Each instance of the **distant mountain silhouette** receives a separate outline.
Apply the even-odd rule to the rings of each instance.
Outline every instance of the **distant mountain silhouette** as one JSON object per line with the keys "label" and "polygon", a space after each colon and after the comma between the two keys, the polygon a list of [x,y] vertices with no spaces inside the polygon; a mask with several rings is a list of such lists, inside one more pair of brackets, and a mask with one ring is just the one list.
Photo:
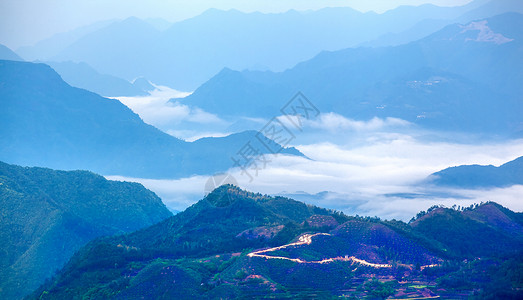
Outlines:
{"label": "distant mountain silhouette", "polygon": [[[146,85],[147,80],[142,79],[138,81],[139,85],[141,81],[142,86],[136,85],[126,80],[110,75],[101,74],[85,63],[61,62],[44,62],[53,68],[62,78],[65,81],[72,86],[82,88],[94,92],[103,96],[108,96],[112,97],[121,96],[141,96],[148,95],[148,91],[153,90],[154,87]],[[142,83],[141,80],[146,81]]]}
{"label": "distant mountain silhouette", "polygon": [[134,87],[146,92],[149,92],[155,90],[155,88],[151,83],[150,81],[143,77],[137,77],[132,83]]}
{"label": "distant mountain silhouette", "polygon": [[[179,90],[192,91],[225,67],[240,70],[246,69],[282,71],[325,50],[332,51],[355,46],[367,41],[374,40],[386,34],[403,32],[425,20],[440,20],[445,26],[460,16],[478,7],[486,1],[481,0],[457,7],[440,7],[432,5],[404,6],[379,14],[372,12],[363,13],[346,7],[326,8],[315,11],[300,12],[292,10],[283,13],[265,14],[257,12],[245,13],[234,10],[225,11],[211,9],[195,17],[175,23],[161,31],[155,22],[134,18],[112,23],[95,31],[89,30],[84,35],[55,52],[53,56],[49,56],[45,50],[32,49],[32,55],[41,51],[47,54],[40,60],[86,62],[101,73],[113,75],[128,80],[143,76],[158,84],[170,86]],[[423,35],[429,34],[437,29],[429,26]],[[421,35],[414,35],[402,41],[409,42]],[[27,50],[19,52],[24,54]]]}
{"label": "distant mountain silhouette", "polygon": [[1,44],[0,45],[0,59],[3,60],[4,60],[23,61],[24,60],[13,51],[7,47]]}
{"label": "distant mountain silhouette", "polygon": [[478,0],[471,3],[475,7],[470,7],[472,8],[457,19],[461,22],[467,22],[473,20],[486,18],[494,16],[499,14],[503,14],[509,12],[514,12],[518,13],[523,14],[523,7],[520,1],[516,0],[497,0],[493,1],[485,0],[478,1]]}
{"label": "distant mountain silhouette", "polygon": [[118,20],[104,20],[86,26],[82,26],[68,32],[58,33],[31,46],[24,46],[15,50],[26,60],[31,61],[38,60],[45,61],[54,56],[63,49],[69,46],[84,36],[101,29],[117,21]]}
{"label": "distant mountain silhouette", "polygon": [[0,226],[0,252],[2,253],[0,261],[0,295],[1,299],[21,299],[40,285],[58,269],[62,267],[77,250],[91,240],[102,235],[122,234],[152,225],[172,215],[156,195],[137,183],[109,181],[101,176],[85,171],[73,171],[67,172],[41,168],[25,168],[0,162],[0,201],[1,205]]}
{"label": "distant mountain silhouette", "polygon": [[394,47],[370,48],[353,48],[332,52],[323,52],[312,59],[301,63],[291,69],[279,73],[267,72],[223,70],[182,101],[222,116],[268,117],[293,95],[296,90],[300,90],[314,102],[322,112],[335,112],[354,119],[365,120],[375,117],[394,117],[403,119],[427,128],[509,134],[523,130],[523,107],[519,98],[523,91],[523,47],[523,37],[519,28],[523,27],[523,14],[509,13],[499,16],[462,25],[458,24],[451,25],[421,40]]}
{"label": "distant mountain silhouette", "polygon": [[455,15],[436,16],[432,16],[417,23],[409,29],[399,32],[390,32],[385,34],[374,40],[362,43],[358,46],[369,46],[373,47],[394,46],[420,39],[443,28],[448,25],[454,23],[467,23],[474,20],[482,19],[509,12],[523,13],[523,7],[518,0],[497,0],[493,1],[487,0],[477,0],[471,2],[466,6],[469,10],[462,15],[455,17]]}
{"label": "distant mountain silhouette", "polygon": [[[249,141],[252,135],[238,134],[220,138],[211,138],[201,142],[189,143],[173,137],[144,122],[128,108],[117,100],[104,98],[86,90],[71,87],[61,79],[59,75],[47,65],[12,61],[0,61],[0,159],[10,163],[33,166],[44,166],[59,169],[85,169],[108,175],[120,175],[136,177],[161,178],[174,178],[199,174],[212,174],[219,171],[224,171],[233,166],[231,158]],[[299,154],[296,149],[280,149],[282,153]],[[269,149],[260,147],[259,153],[271,153]]]}
{"label": "distant mountain silhouette", "polygon": [[428,178],[428,182],[438,185],[465,188],[482,188],[505,187],[517,184],[523,185],[523,156],[497,167],[490,165],[486,166],[482,165],[465,165],[448,168],[438,172],[434,173]]}

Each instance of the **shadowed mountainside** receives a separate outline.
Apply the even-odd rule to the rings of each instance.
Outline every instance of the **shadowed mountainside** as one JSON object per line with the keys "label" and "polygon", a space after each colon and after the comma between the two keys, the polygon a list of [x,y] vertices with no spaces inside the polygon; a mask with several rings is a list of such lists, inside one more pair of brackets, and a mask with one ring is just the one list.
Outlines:
{"label": "shadowed mountainside", "polygon": [[430,175],[426,182],[438,185],[445,186],[463,188],[482,188],[505,187],[517,184],[523,184],[523,156],[497,167],[490,165],[486,166],[478,165],[465,165],[448,168],[437,172]]}
{"label": "shadowed mountainside", "polygon": [[172,215],[156,195],[137,183],[109,181],[101,176],[85,171],[58,171],[41,168],[25,168],[0,162],[0,205],[2,209],[0,216],[0,253],[2,253],[0,263],[0,297],[10,299],[18,299],[32,291],[63,266],[78,249],[96,237],[128,232],[152,225]]}
{"label": "shadowed mountainside", "polygon": [[[31,298],[55,299],[86,296],[134,299],[142,297],[196,297],[223,298],[254,297],[270,294],[278,298],[299,297],[330,297],[346,293],[362,297],[384,288],[387,295],[404,293],[413,282],[433,282],[442,278],[453,278],[471,267],[460,261],[479,257],[498,265],[497,257],[517,255],[523,245],[522,214],[512,212],[494,203],[488,203],[462,211],[440,208],[421,214],[409,224],[398,221],[382,221],[376,218],[350,217],[340,213],[311,206],[287,198],[273,197],[250,193],[229,185],[220,187],[186,210],[162,222],[131,234],[98,239],[85,246],[54,279],[34,293]],[[420,296],[453,295],[452,287],[443,281],[437,287],[409,293]],[[476,278],[466,283],[465,290],[472,292]],[[367,279],[371,275],[381,279],[377,284]],[[474,270],[482,271],[484,267],[473,265]],[[406,283],[393,282],[391,277]]]}
{"label": "shadowed mountainside", "polygon": [[[22,62],[0,61],[0,142],[0,159],[9,163],[33,166],[42,166],[60,169],[86,169],[106,175],[120,175],[133,177],[164,178],[186,177],[196,174],[212,174],[219,171],[224,171],[234,166],[231,158],[248,142],[252,140],[257,141],[254,132],[241,133],[219,138],[210,138],[191,143],[173,137],[144,122],[127,107],[117,100],[105,98],[85,90],[72,87],[63,81],[58,74],[47,65]],[[274,142],[281,154],[302,155],[295,149],[282,147]],[[260,142],[257,149],[261,155],[275,150],[265,148]]]}

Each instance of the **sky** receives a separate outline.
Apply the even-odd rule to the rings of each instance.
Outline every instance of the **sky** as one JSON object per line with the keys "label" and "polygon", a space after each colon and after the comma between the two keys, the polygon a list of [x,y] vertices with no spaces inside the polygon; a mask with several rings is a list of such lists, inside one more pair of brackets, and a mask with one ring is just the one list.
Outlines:
{"label": "sky", "polygon": [[258,11],[263,12],[282,12],[292,9],[298,10],[319,9],[325,7],[333,7],[348,6],[363,12],[370,11],[383,12],[401,5],[420,5],[426,3],[430,3],[442,6],[453,6],[466,4],[472,0],[321,0],[248,0],[226,0],[222,1],[210,0],[151,0],[147,1],[139,0],[0,0],[0,44],[4,44],[14,50],[21,46],[31,45],[56,33],[66,32],[78,27],[88,25],[98,21],[116,19],[124,19],[131,16],[142,18],[162,18],[171,22],[183,20],[197,15],[210,8],[225,9],[235,9],[246,12]]}

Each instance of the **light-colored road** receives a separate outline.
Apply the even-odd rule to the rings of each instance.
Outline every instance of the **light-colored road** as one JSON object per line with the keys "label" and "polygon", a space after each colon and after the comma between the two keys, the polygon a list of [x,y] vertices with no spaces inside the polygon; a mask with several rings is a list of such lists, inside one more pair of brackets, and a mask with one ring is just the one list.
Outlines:
{"label": "light-colored road", "polygon": [[[266,253],[284,249],[290,247],[305,245],[311,245],[313,237],[321,235],[331,235],[327,233],[317,233],[315,234],[305,234],[299,237],[297,242],[292,243],[281,246],[271,248],[252,252],[247,255],[249,257],[258,257],[268,259],[276,259],[287,260],[292,261],[297,263],[320,264],[330,263],[336,261],[351,261],[358,264],[374,268],[392,268],[392,264],[379,264],[373,263],[351,256],[337,257],[325,259],[317,261],[307,261],[297,258],[290,258],[281,256],[277,256],[267,255]],[[421,265],[421,269],[439,266],[435,264],[430,265],[422,266]]]}
{"label": "light-colored road", "polygon": [[322,264],[329,263],[336,261],[352,261],[359,264],[376,268],[390,268],[393,266],[389,264],[377,264],[371,263],[353,256],[338,257],[325,259],[317,261],[305,261],[301,259],[297,258],[291,258],[279,256],[275,256],[264,254],[263,253],[271,252],[295,246],[308,245],[312,243],[312,238],[316,236],[323,235],[331,235],[327,233],[317,233],[315,234],[305,234],[299,237],[298,241],[293,243],[267,249],[252,252],[247,255],[250,257],[259,257],[267,259],[279,259],[292,261],[298,263]]}

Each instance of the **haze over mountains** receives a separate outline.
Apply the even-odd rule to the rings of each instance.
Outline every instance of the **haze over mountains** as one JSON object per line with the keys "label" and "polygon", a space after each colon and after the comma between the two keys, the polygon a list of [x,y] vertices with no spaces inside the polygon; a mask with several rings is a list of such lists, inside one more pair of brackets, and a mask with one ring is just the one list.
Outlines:
{"label": "haze over mountains", "polygon": [[[144,122],[128,108],[117,100],[105,98],[88,91],[72,87],[66,83],[47,65],[24,62],[0,61],[0,98],[2,109],[0,113],[0,160],[22,165],[51,167],[61,169],[85,169],[107,174],[116,174],[134,177],[169,178],[188,176],[195,174],[212,174],[218,171],[225,171],[233,165],[231,158],[250,140],[257,141],[256,132],[239,133],[222,138],[210,139],[196,143],[189,143],[169,135]],[[295,149],[278,148],[281,153],[295,155],[303,155]],[[260,153],[274,153],[265,147],[258,140]],[[206,146],[199,147],[200,143]]]}
{"label": "haze over mountains", "polygon": [[69,61],[67,62],[44,62],[53,68],[62,78],[66,82],[72,86],[85,89],[96,93],[103,96],[144,96],[149,94],[149,92],[155,89],[146,79],[142,78],[137,81],[131,82],[111,75],[101,74],[85,63],[74,63]]}
{"label": "haze over mountains", "polygon": [[521,134],[523,109],[521,98],[523,91],[521,87],[523,63],[522,48],[523,37],[519,28],[523,27],[523,14],[509,13],[462,25],[458,24],[451,25],[423,39],[401,46],[377,48],[352,48],[331,52],[325,52],[288,70],[279,73],[254,71],[236,71],[225,69],[200,87],[191,95],[183,99],[183,103],[204,107],[209,111],[219,115],[259,117],[270,117],[280,106],[283,99],[290,99],[294,91],[300,90],[311,99],[315,99],[318,109],[323,112],[332,112],[358,120],[368,120],[374,117],[393,117],[402,119],[429,129],[492,133],[507,135]]}
{"label": "haze over mountains", "polygon": [[[276,14],[244,13],[235,10],[223,11],[212,9],[198,16],[176,23],[164,30],[158,30],[150,21],[131,18],[117,22],[98,23],[78,30],[70,34],[63,34],[28,48],[19,49],[20,54],[31,60],[64,61],[85,62],[101,73],[113,75],[130,81],[137,77],[145,77],[155,83],[186,91],[192,91],[225,67],[237,70],[250,69],[269,69],[275,71],[282,71],[325,50],[330,51],[347,48],[376,39],[386,34],[404,32],[413,27],[419,28],[417,33],[401,38],[407,42],[423,37],[448,24],[488,17],[508,11],[523,11],[516,0],[500,0],[492,1],[478,0],[461,7],[439,7],[432,5],[424,5],[417,7],[402,7],[380,14],[371,12],[362,13],[349,8],[327,8],[316,11],[297,12],[291,11]],[[438,22],[439,26],[429,26],[426,30],[422,22]],[[54,48],[48,45],[60,45]]]}
{"label": "haze over mountains", "polygon": [[[301,90],[322,111],[319,120],[304,124],[307,130],[315,129],[312,139],[302,132],[309,150],[323,142],[345,143],[357,135],[370,134],[369,140],[380,139],[394,143],[392,135],[401,133],[413,137],[408,130],[420,130],[417,136],[429,135],[422,143],[430,140],[434,130],[444,130],[437,137],[455,141],[461,139],[453,133],[459,131],[498,138],[521,137],[521,68],[521,14],[506,13],[497,16],[468,23],[450,25],[426,37],[404,45],[376,48],[360,47],[322,53],[283,72],[223,70],[201,86],[190,96],[167,103],[164,108],[172,108],[174,102],[181,105],[169,111],[157,107],[158,115],[176,119],[177,110],[203,109],[205,113],[197,117],[223,121],[224,125],[187,123],[183,127],[173,121],[171,127],[157,127],[174,135],[190,127],[197,129],[187,137],[211,135],[222,136],[247,129],[259,129],[270,118],[279,114],[280,108],[297,90]],[[14,163],[69,169],[89,169],[108,175],[148,178],[177,178],[211,174],[217,171],[225,171],[232,166],[231,155],[240,149],[254,132],[201,142],[189,143],[174,139],[151,127],[139,125],[138,116],[122,112],[122,119],[133,125],[109,124],[114,117],[112,113],[100,114],[80,101],[80,111],[75,106],[70,117],[39,111],[36,116],[29,117],[35,106],[31,101],[8,102],[19,110],[15,113],[11,110],[4,111],[13,121],[14,142],[5,137],[4,160]],[[298,16],[293,22],[312,15],[321,20],[331,13],[362,15],[394,19],[407,14],[406,23],[418,18],[413,12],[423,11],[423,18],[441,19],[445,17],[451,22],[464,15],[473,18],[509,10],[518,11],[519,7],[515,1],[476,2],[463,7],[441,8],[428,5],[420,7],[402,7],[382,15],[372,13],[362,14],[346,9],[326,9],[315,12],[290,12],[283,14],[244,14],[237,11],[225,12],[215,10],[203,15],[249,15],[248,20],[289,17]],[[146,92],[150,87],[145,79],[139,80],[146,85],[138,87],[128,82],[99,73],[84,63],[49,62],[62,72],[62,77],[71,84],[109,95],[129,90],[133,93]],[[102,30],[108,39],[119,31],[107,29],[142,24],[141,20],[133,18],[122,23],[114,21],[78,35],[95,38]],[[75,134],[67,126],[53,124],[44,130],[51,119],[63,120],[71,118],[78,127],[86,129],[85,134]],[[193,27],[208,30],[201,16],[186,21],[187,30]],[[421,179],[433,172],[462,162],[452,160],[452,164],[440,165],[417,175]],[[33,98],[41,92],[37,87],[32,94],[18,86],[25,94],[22,98]],[[145,31],[159,31],[150,21],[144,21]],[[347,172],[353,166],[340,164],[338,172]],[[513,150],[495,158],[515,158]],[[344,131],[345,136],[337,138],[332,129]],[[77,118],[85,109],[92,118]],[[273,193],[298,191],[283,187]],[[43,120],[38,128],[28,120]],[[302,169],[301,176],[318,174]],[[84,140],[80,137],[91,135],[100,137]],[[326,164],[316,164],[321,174]],[[60,93],[70,93],[73,89],[66,88]],[[325,189],[310,189],[313,194]],[[58,103],[67,103],[65,95]],[[108,127],[119,129],[112,134]],[[115,147],[110,145],[113,140],[118,141]],[[142,54],[135,52],[136,57],[142,59]],[[114,51],[113,46],[102,51]],[[36,145],[47,151],[38,151]],[[292,167],[301,167],[298,161]],[[397,193],[385,190],[384,194]],[[275,165],[273,171],[283,166]],[[299,153],[290,149],[289,154]],[[138,62],[127,65],[142,65]],[[349,20],[360,20],[353,16]]]}
{"label": "haze over mountains", "polygon": [[[434,5],[400,6],[382,14],[330,7],[323,1],[318,10],[269,13],[209,9],[200,15],[173,24],[157,17],[194,4],[177,1],[116,1],[91,3],[69,0],[67,5],[33,3],[29,11],[21,1],[0,4],[0,23],[24,24],[21,18],[53,19],[48,28],[71,20],[124,17],[91,24],[13,51],[0,45],[0,299],[236,299],[252,298],[305,299],[434,299],[523,299],[523,7],[520,0],[460,0],[463,6],[439,7]],[[5,33],[10,26],[0,27],[0,44],[38,35],[38,25]],[[207,7],[222,7],[223,2],[194,1]],[[127,12],[143,8],[142,20]],[[87,12],[93,7],[106,7],[93,13]],[[422,0],[433,4],[447,0]],[[63,14],[72,6],[75,12]]]}

